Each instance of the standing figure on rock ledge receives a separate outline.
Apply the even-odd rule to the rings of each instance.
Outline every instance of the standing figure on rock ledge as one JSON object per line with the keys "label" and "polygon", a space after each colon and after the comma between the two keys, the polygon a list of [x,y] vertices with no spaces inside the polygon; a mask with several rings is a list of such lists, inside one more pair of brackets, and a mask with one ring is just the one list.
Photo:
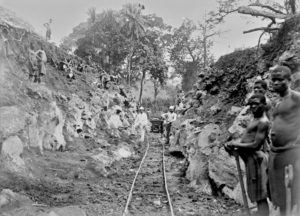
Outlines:
{"label": "standing figure on rock ledge", "polygon": [[272,143],[271,148],[269,166],[269,175],[271,199],[274,205],[280,207],[281,216],[289,216],[288,211],[294,207],[299,210],[297,215],[299,215],[300,193],[300,93],[290,89],[291,76],[291,72],[289,68],[284,66],[279,66],[271,71],[271,80],[274,91],[279,94],[281,100],[275,107],[273,114],[273,121],[271,133],[271,139]]}
{"label": "standing figure on rock ledge", "polygon": [[41,77],[45,75],[46,73],[46,67],[45,65],[47,61],[47,57],[45,51],[44,51],[42,43],[40,41],[40,49],[36,52],[37,66],[38,69],[36,70],[34,82],[40,83],[41,81]]}
{"label": "standing figure on rock ledge", "polygon": [[46,41],[49,41],[51,38],[51,32],[52,34],[50,26],[51,22],[52,24],[52,19],[49,19],[49,22],[44,24],[44,26],[46,29]]}
{"label": "standing figure on rock ledge", "polygon": [[36,73],[37,67],[37,59],[35,51],[34,43],[30,43],[30,45],[28,49],[28,59],[29,75],[29,81],[30,79],[32,82],[32,77],[33,79]]}
{"label": "standing figure on rock ledge", "polygon": [[169,108],[169,112],[166,113],[162,115],[162,117],[164,120],[164,125],[166,136],[166,144],[169,144],[170,135],[172,123],[177,120],[177,114],[175,112],[175,108],[174,106],[170,106]]}
{"label": "standing figure on rock ledge", "polygon": [[260,94],[256,94],[251,96],[248,102],[249,106],[254,118],[248,126],[241,139],[233,141],[226,146],[227,150],[232,151],[236,151],[240,155],[244,162],[246,167],[247,187],[248,195],[251,201],[257,203],[258,213],[257,215],[262,216],[269,216],[269,208],[267,200],[268,195],[267,184],[268,180],[267,176],[268,158],[267,154],[263,150],[265,145],[267,145],[267,140],[270,123],[267,117],[265,112],[267,103],[266,102],[266,98]]}
{"label": "standing figure on rock ledge", "polygon": [[141,106],[139,109],[138,113],[134,122],[134,124],[133,126],[137,131],[140,136],[140,142],[144,142],[145,133],[147,128],[149,124],[149,121],[146,113],[145,112],[144,107]]}

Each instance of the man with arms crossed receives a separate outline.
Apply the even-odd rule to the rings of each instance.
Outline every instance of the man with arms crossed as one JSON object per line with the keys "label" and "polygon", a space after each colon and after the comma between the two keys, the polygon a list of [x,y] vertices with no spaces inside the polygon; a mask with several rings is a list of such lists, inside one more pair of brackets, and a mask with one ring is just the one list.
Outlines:
{"label": "man with arms crossed", "polygon": [[269,216],[269,208],[267,200],[268,192],[267,187],[267,183],[268,179],[267,176],[268,158],[267,154],[263,150],[265,145],[266,145],[270,124],[269,120],[266,115],[266,107],[267,105],[265,96],[261,94],[255,94],[250,97],[248,102],[249,106],[254,118],[253,119],[248,126],[241,139],[229,143],[226,147],[228,151],[235,149],[244,161],[246,167],[247,187],[248,196],[252,202],[256,202],[258,210],[257,215],[262,216]]}
{"label": "man with arms crossed", "polygon": [[285,167],[292,164],[294,174],[291,186],[291,207],[298,205],[299,208],[300,186],[300,175],[299,177],[300,169],[300,93],[290,89],[291,73],[290,68],[283,66],[277,66],[271,73],[271,79],[274,91],[279,94],[281,100],[275,107],[273,114],[273,125],[271,131],[271,138],[272,142],[270,155],[269,168],[270,194],[273,204],[280,207],[281,216],[286,216],[286,199],[287,199],[285,187]]}

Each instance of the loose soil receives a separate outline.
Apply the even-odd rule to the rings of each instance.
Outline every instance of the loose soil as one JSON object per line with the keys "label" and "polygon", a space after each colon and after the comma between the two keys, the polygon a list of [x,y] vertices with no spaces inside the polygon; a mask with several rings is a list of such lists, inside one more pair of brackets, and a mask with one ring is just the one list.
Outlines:
{"label": "loose soil", "polygon": [[[5,215],[11,216],[22,215],[15,212],[25,212],[29,216],[44,212],[55,207],[78,206],[86,212],[88,216],[116,216],[122,215],[131,185],[146,147],[145,143],[141,144],[132,141],[136,154],[132,157],[115,162],[108,168],[109,174],[105,176],[96,168],[89,165],[90,156],[96,149],[88,149],[78,152],[71,150],[64,152],[56,152],[46,151],[44,155],[40,155],[39,151],[31,150],[26,150],[23,156],[28,164],[32,167],[32,178],[5,172],[0,173],[0,190],[8,188],[15,192],[25,195],[33,201],[35,205],[29,205],[22,206],[22,202],[5,209]],[[213,215],[234,216],[243,215],[240,211],[241,207],[229,199],[217,197],[210,195],[196,192],[195,189],[189,186],[189,182],[184,177],[184,159],[174,157],[169,154],[166,158],[166,164],[167,178],[170,194],[173,204],[175,215],[179,216],[196,215],[206,216]],[[143,179],[140,179],[133,197],[133,203],[130,207],[130,215],[170,215],[163,188],[160,177],[162,176],[161,169],[161,164],[159,164],[161,147],[159,141],[160,138],[158,134],[150,134],[151,146],[149,151],[156,151],[151,156],[151,162],[141,170]],[[118,140],[110,140],[111,143],[117,146]]]}

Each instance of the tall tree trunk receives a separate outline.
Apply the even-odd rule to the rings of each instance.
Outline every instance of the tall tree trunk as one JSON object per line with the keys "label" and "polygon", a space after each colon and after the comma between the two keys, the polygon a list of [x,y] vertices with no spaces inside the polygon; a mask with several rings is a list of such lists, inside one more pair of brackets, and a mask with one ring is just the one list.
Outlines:
{"label": "tall tree trunk", "polygon": [[146,76],[146,71],[143,71],[142,73],[142,77],[140,85],[140,89],[139,100],[139,105],[141,105],[142,100],[142,96],[144,84],[145,74]]}
{"label": "tall tree trunk", "polygon": [[296,12],[296,0],[289,0],[289,4],[291,9],[292,14],[295,14]]}
{"label": "tall tree trunk", "polygon": [[204,50],[203,57],[203,64],[204,62],[203,66],[205,67],[203,67],[205,71],[207,64],[207,39],[208,38],[204,37],[203,44],[203,50],[204,48],[203,52]]}
{"label": "tall tree trunk", "polygon": [[154,88],[154,112],[156,112],[157,108],[157,98],[159,89],[158,88],[158,82],[155,80],[153,80]]}
{"label": "tall tree trunk", "polygon": [[133,43],[131,47],[130,53],[128,61],[128,65],[127,72],[128,73],[127,76],[127,82],[130,87],[131,85],[131,76],[132,66],[132,62],[134,54],[135,48],[135,44]]}
{"label": "tall tree trunk", "polygon": [[127,82],[130,87],[131,85],[131,75],[132,61],[132,53],[129,57],[128,61],[127,72]]}

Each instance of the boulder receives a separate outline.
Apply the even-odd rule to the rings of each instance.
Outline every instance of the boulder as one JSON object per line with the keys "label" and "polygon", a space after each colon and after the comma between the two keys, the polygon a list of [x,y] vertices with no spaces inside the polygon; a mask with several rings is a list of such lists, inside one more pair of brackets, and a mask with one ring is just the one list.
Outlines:
{"label": "boulder", "polygon": [[19,137],[17,136],[14,136],[10,137],[3,142],[1,151],[1,155],[4,159],[4,160],[9,167],[15,169],[21,168],[25,166],[25,163],[21,157],[21,155],[23,152],[23,144]]}
{"label": "boulder", "polygon": [[[69,206],[67,207],[59,208],[55,209],[52,211],[53,216],[82,216],[87,216],[85,212],[85,211],[80,208],[76,206]],[[50,215],[48,216],[52,216],[52,215]]]}
{"label": "boulder", "polygon": [[26,116],[25,112],[20,109],[19,107],[15,106],[3,106],[5,107],[0,107],[0,138],[5,138],[11,135],[13,135],[24,129],[24,128],[26,124]]}
{"label": "boulder", "polygon": [[114,156],[115,160],[121,160],[121,159],[130,157],[134,154],[133,153],[130,147],[125,143],[121,143],[115,151],[113,151]]}
{"label": "boulder", "polygon": [[65,118],[62,112],[58,107],[55,101],[53,101],[49,104],[45,104],[41,109],[39,114],[33,113],[29,119],[30,122],[28,127],[29,133],[29,146],[35,147],[39,147],[41,152],[43,152],[43,149],[56,150],[61,149],[59,148],[65,149],[66,143],[63,133],[63,128],[65,124]]}
{"label": "boulder", "polygon": [[10,207],[18,207],[22,205],[31,204],[32,202],[30,199],[24,196],[14,192],[9,189],[3,189],[0,193],[0,211],[1,213],[1,209],[5,208],[9,206]]}
{"label": "boulder", "polygon": [[237,116],[243,108],[241,107],[236,106],[232,106],[230,110],[228,111],[228,115],[230,115]]}
{"label": "boulder", "polygon": [[[230,157],[226,151],[225,152],[224,148],[219,148],[221,149],[215,149],[213,153],[209,156],[208,164],[209,172],[209,177],[213,180],[217,187],[221,189],[221,187],[225,186],[225,185],[233,190],[237,185],[238,183],[238,178],[236,164],[234,157]],[[243,164],[242,161],[241,164]]]}
{"label": "boulder", "polygon": [[111,165],[113,161],[113,157],[109,156],[106,151],[102,151],[99,153],[91,156],[92,159],[103,164],[105,165],[103,166],[109,166]]}
{"label": "boulder", "polygon": [[212,147],[217,143],[217,137],[220,133],[220,129],[218,125],[214,124],[209,124],[202,128],[201,132],[196,130],[194,132],[197,139],[190,140],[191,144],[188,150],[188,156],[189,166],[186,173],[187,178],[192,182],[196,182],[200,187],[200,191],[202,186],[203,192],[207,192],[207,185],[209,185],[209,161],[210,155],[212,151]]}
{"label": "boulder", "polygon": [[251,120],[252,118],[249,112],[249,107],[247,106],[240,111],[238,115],[234,121],[232,125],[228,130],[231,134],[235,134],[237,136],[235,136],[236,138],[241,136],[243,133],[245,129]]}

